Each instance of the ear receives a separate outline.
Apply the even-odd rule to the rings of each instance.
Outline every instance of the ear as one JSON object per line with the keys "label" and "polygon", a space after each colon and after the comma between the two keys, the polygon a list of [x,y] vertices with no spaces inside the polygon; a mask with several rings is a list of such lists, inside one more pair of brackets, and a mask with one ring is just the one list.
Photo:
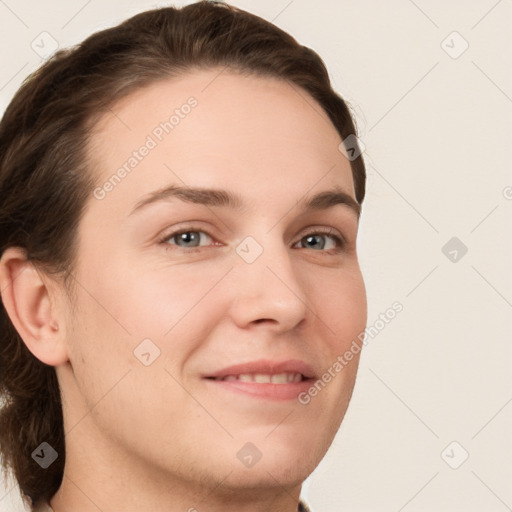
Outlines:
{"label": "ear", "polygon": [[65,341],[65,322],[64,311],[57,311],[57,297],[51,295],[57,293],[58,287],[51,287],[47,285],[33,263],[27,260],[26,251],[19,247],[9,247],[4,252],[0,261],[0,291],[3,305],[12,323],[27,347],[32,354],[41,361],[49,365],[57,366],[69,361]]}

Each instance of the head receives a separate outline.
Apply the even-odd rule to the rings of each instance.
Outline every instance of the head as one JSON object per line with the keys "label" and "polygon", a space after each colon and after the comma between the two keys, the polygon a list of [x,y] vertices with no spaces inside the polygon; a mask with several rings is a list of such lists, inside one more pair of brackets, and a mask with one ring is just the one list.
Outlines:
{"label": "head", "polygon": [[[0,356],[0,391],[4,400],[0,415],[0,445],[5,469],[12,471],[28,504],[51,499],[62,484],[66,458],[79,460],[79,440],[88,439],[102,447],[105,465],[120,458],[138,465],[163,485],[170,474],[184,485],[210,483],[229,473],[224,492],[255,491],[280,483],[289,488],[302,482],[323,458],[346,412],[357,373],[358,353],[342,371],[332,372],[338,356],[345,353],[366,325],[366,296],[355,249],[360,209],[365,195],[365,167],[361,156],[351,160],[338,147],[357,132],[346,104],[332,88],[321,57],[263,19],[225,4],[201,2],[178,9],[169,7],[140,14],[115,27],[96,33],[74,48],[59,51],[25,81],[6,110],[0,125],[0,283],[2,288]],[[311,399],[254,396],[258,386],[218,380],[219,373],[301,373],[303,398],[319,379],[326,384]],[[47,468],[42,468],[31,454],[45,441],[59,454]],[[262,367],[225,370],[228,366],[264,360]],[[258,462],[247,466],[242,460],[247,454]],[[272,368],[275,361],[289,361],[288,366]],[[321,379],[331,367],[330,380]]]}

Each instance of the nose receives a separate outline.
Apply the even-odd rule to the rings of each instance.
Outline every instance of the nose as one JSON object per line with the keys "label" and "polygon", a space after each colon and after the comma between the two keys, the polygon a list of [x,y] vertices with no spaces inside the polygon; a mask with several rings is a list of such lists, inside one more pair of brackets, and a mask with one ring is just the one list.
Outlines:
{"label": "nose", "polygon": [[[254,324],[261,324],[270,329],[277,332],[285,332],[298,326],[306,317],[308,310],[305,282],[301,280],[297,267],[294,263],[291,251],[282,240],[269,241],[268,236],[266,241],[260,244],[253,239],[248,242],[245,247],[242,243],[234,253],[235,267],[230,276],[233,289],[230,313],[235,324],[241,328],[247,328]],[[254,251],[261,252],[254,261],[251,261],[254,256]],[[252,257],[246,257],[252,251]]]}

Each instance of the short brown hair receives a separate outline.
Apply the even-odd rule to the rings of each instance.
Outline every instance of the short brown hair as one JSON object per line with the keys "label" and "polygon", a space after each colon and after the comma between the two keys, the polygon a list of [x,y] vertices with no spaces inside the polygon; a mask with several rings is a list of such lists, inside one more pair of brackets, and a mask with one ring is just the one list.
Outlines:
{"label": "short brown hair", "polygon": [[[325,111],[343,140],[357,132],[346,102],[332,89],[325,65],[317,54],[268,21],[224,3],[204,0],[181,8],[166,7],[141,13],[112,28],[97,32],[75,47],[60,50],[25,80],[6,110],[0,124],[0,255],[10,246],[23,247],[34,265],[63,279],[65,285],[77,262],[76,231],[86,204],[95,186],[93,174],[88,167],[86,145],[95,122],[119,100],[134,91],[159,80],[180,76],[188,70],[223,66],[238,72],[282,79],[310,94]],[[5,475],[12,470],[19,486],[23,500],[32,507],[51,499],[62,483],[65,459],[65,438],[60,390],[54,367],[44,364],[31,354],[15,329],[2,305],[0,309],[0,397],[4,402],[0,412],[0,447]],[[357,200],[361,205],[365,194],[366,174],[362,156],[350,161]],[[49,443],[60,455],[47,469],[42,469],[30,455],[43,442]]]}

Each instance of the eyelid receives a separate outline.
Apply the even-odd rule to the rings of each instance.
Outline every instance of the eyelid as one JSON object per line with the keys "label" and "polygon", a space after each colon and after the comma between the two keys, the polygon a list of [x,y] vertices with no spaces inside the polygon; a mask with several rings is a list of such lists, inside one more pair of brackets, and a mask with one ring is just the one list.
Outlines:
{"label": "eyelid", "polygon": [[347,242],[345,238],[337,229],[330,227],[312,226],[314,227],[308,227],[306,232],[302,233],[300,239],[311,234],[315,234],[328,235],[339,240],[341,244],[346,244]]}
{"label": "eyelid", "polygon": [[165,245],[167,249],[173,246],[179,249],[183,249],[189,252],[200,250],[206,246],[192,247],[188,248],[179,246],[172,244],[167,243],[168,240],[177,236],[180,234],[190,232],[198,232],[206,234],[213,241],[212,246],[219,244],[214,236],[207,230],[201,227],[192,225],[185,225],[182,227],[174,227],[169,230],[165,230],[163,234],[158,238],[158,243]]}
{"label": "eyelid", "polygon": [[[203,233],[210,237],[214,243],[210,246],[221,245],[209,231],[201,227],[192,225],[187,225],[180,227],[174,227],[171,231],[167,231],[159,237],[158,242],[166,246],[166,249],[173,246],[178,249],[182,249],[188,252],[198,251],[208,246],[189,247],[189,248],[167,243],[168,240],[175,237],[180,234],[188,232],[198,232]],[[312,234],[331,236],[335,241],[338,247],[334,250],[339,250],[348,243],[343,235],[336,229],[331,227],[309,226],[305,231],[301,232],[299,239],[294,244],[294,245],[300,242],[305,237]],[[324,252],[328,253],[329,251],[324,250],[316,252]],[[289,244],[293,238],[293,237],[288,240]]]}
{"label": "eyelid", "polygon": [[343,235],[337,230],[331,227],[330,228],[324,227],[309,227],[307,231],[302,233],[299,239],[293,244],[295,245],[303,240],[302,239],[310,235],[322,235],[330,237],[334,240],[335,247],[331,249],[316,250],[312,250],[312,252],[327,256],[341,253],[348,245],[348,243]]}

